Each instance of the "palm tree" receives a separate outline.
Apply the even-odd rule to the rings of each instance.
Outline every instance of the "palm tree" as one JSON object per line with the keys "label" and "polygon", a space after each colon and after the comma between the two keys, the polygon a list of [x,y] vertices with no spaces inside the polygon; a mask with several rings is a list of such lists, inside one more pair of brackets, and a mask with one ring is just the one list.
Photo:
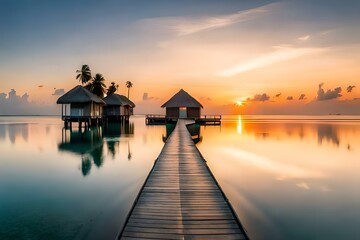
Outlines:
{"label": "palm tree", "polygon": [[107,95],[111,94],[116,92],[119,86],[117,83],[115,86],[115,82],[111,82],[111,84],[107,90]]}
{"label": "palm tree", "polygon": [[130,88],[133,87],[133,83],[131,81],[127,81],[126,84],[127,89],[128,87],[128,99],[129,97]]}
{"label": "palm tree", "polygon": [[76,79],[80,79],[78,80],[83,84],[84,84],[91,80],[92,76],[91,78],[91,71],[88,65],[84,64],[84,66],[83,64],[81,70],[77,70],[76,73],[78,73],[76,77]]}
{"label": "palm tree", "polygon": [[89,82],[83,87],[89,90],[90,91],[92,91],[92,82]]}
{"label": "palm tree", "polygon": [[97,73],[93,79],[91,86],[91,91],[96,95],[101,98],[103,98],[105,93],[106,85],[104,83],[105,80],[102,74]]}

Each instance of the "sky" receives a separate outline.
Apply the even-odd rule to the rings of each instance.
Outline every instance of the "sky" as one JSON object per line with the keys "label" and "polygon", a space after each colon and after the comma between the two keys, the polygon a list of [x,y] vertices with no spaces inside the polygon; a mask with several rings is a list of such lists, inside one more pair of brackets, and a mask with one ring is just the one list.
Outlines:
{"label": "sky", "polygon": [[360,1],[310,0],[286,0],[282,1],[250,0],[181,0],[134,0],[130,1],[114,0],[103,1],[85,0],[60,1],[38,0],[0,0],[0,114],[60,114],[60,108],[56,104],[57,97],[79,84],[75,72],[84,64],[89,64],[93,74],[102,73],[108,86],[112,81],[120,85],[117,93],[127,95],[126,81],[132,81],[133,87],[130,91],[130,97],[136,104],[135,113],[163,113],[162,104],[182,88],[202,103],[205,114],[341,114],[360,115],[360,17]]}

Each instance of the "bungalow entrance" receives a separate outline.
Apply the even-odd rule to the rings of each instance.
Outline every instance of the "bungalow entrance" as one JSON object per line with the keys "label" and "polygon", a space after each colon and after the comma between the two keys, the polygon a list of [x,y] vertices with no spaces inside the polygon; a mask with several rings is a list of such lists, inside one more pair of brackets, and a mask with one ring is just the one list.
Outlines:
{"label": "bungalow entrance", "polygon": [[185,107],[180,107],[179,110],[179,118],[187,118],[187,108]]}

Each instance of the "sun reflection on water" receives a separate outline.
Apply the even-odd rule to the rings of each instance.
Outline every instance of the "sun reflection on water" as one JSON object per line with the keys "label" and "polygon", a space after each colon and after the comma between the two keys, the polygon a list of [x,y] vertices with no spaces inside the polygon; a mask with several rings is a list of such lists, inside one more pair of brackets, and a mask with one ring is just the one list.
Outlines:
{"label": "sun reflection on water", "polygon": [[[328,239],[339,239],[341,234],[346,234],[351,239],[358,234],[357,224],[342,224],[346,222],[355,223],[359,222],[360,211],[354,213],[354,209],[359,209],[360,194],[357,189],[360,178],[357,173],[360,166],[359,158],[360,150],[360,120],[310,116],[304,117],[280,116],[251,116],[237,115],[222,122],[220,132],[218,128],[202,127],[203,141],[198,147],[214,175],[237,213],[252,239],[266,239],[270,232],[274,239],[311,239],[315,238]],[[329,214],[345,221],[340,220],[329,222]],[[314,209],[317,214],[314,218]]]}
{"label": "sun reflection on water", "polygon": [[241,115],[238,115],[237,126],[237,130],[238,134],[240,134],[241,136],[242,132],[242,120]]}

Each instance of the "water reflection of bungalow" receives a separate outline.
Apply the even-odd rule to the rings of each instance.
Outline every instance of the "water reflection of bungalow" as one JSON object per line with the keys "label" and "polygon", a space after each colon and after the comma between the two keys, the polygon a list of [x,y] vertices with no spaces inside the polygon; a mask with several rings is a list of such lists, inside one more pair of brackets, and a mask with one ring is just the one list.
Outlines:
{"label": "water reflection of bungalow", "polygon": [[201,110],[203,107],[200,102],[199,102],[193,97],[182,89],[177,93],[161,106],[161,107],[166,109],[166,116],[152,115],[148,115],[146,118],[146,124],[158,124],[170,122],[175,122],[179,119],[191,119],[196,121],[202,124],[220,124],[221,120],[221,116],[201,116]]}
{"label": "water reflection of bungalow", "polygon": [[81,155],[84,154],[92,152],[93,150],[103,144],[102,137],[102,129],[98,127],[94,127],[96,128],[91,128],[90,130],[80,131],[76,131],[68,129],[63,129],[62,132],[62,140],[61,144],[58,145],[60,151],[65,151],[70,152]]}
{"label": "water reflection of bungalow", "polygon": [[[108,151],[111,155],[113,159],[114,159],[116,155],[119,148],[119,143],[121,139],[121,137],[126,137],[126,138],[135,136],[134,135],[134,123],[130,122],[121,123],[117,122],[108,122],[110,123],[104,125],[104,134],[103,132],[104,140],[107,145]],[[131,155],[130,144],[128,140],[126,140],[128,144],[128,158],[130,161]]]}
{"label": "water reflection of bungalow", "polygon": [[134,135],[134,123],[130,122],[125,122],[127,123],[121,124],[116,122],[112,122],[107,124],[104,126],[104,137],[110,138],[119,137],[122,135],[130,136]]}
{"label": "water reflection of bungalow", "polygon": [[92,125],[98,125],[101,121],[102,117],[103,105],[105,105],[105,102],[90,91],[79,85],[78,85],[63,95],[57,100],[57,104],[62,104],[62,119],[64,122],[66,128],[70,122],[70,128],[72,122],[78,122],[80,128],[82,123],[89,126]]}
{"label": "water reflection of bungalow", "polygon": [[122,95],[116,94],[115,93],[107,96],[103,99],[106,104],[103,109],[103,114],[106,119],[110,121],[115,120],[124,120],[128,121],[131,114],[132,116],[133,114],[133,109],[136,105],[126,97]]}
{"label": "water reflection of bungalow", "polygon": [[59,152],[67,152],[82,156],[81,157],[81,170],[83,175],[85,176],[89,174],[92,166],[92,161],[99,168],[103,163],[103,150],[104,142],[102,138],[102,131],[100,127],[96,127],[89,130],[81,131],[75,131],[68,129],[63,128],[62,133],[62,142],[58,146]]}

